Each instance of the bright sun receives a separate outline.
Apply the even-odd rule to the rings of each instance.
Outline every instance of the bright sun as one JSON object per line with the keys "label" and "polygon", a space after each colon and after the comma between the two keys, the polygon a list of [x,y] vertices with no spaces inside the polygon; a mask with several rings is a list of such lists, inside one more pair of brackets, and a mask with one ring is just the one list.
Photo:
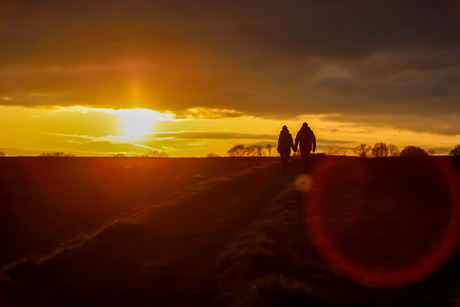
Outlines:
{"label": "bright sun", "polygon": [[158,112],[153,111],[146,109],[126,109],[118,111],[120,118],[120,126],[123,137],[132,140],[140,140],[152,132],[154,122],[158,117]]}

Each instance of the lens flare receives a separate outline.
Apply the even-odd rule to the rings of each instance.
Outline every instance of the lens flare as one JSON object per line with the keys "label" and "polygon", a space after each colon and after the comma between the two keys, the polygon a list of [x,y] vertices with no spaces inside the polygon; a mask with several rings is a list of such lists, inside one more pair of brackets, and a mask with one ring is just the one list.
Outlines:
{"label": "lens flare", "polygon": [[306,174],[299,174],[294,181],[294,185],[297,191],[306,193],[307,192],[311,190],[313,185],[313,181],[311,176]]}
{"label": "lens flare", "polygon": [[[313,188],[305,198],[305,215],[306,223],[314,244],[324,259],[341,275],[361,285],[378,288],[392,288],[405,286],[421,281],[440,269],[451,256],[459,243],[460,229],[460,183],[457,172],[457,167],[447,158],[439,157],[417,161],[412,167],[418,171],[405,177],[411,180],[428,181],[425,187],[416,186],[400,195],[398,191],[407,187],[380,179],[379,183],[395,188],[387,190],[383,187],[374,185],[362,186],[352,186],[357,182],[368,182],[370,177],[376,175],[367,162],[357,163],[348,169],[358,171],[342,176],[330,173],[337,172],[337,165],[330,165],[313,174],[314,182]],[[355,201],[356,195],[371,195],[375,197],[376,192],[381,197],[378,204],[366,203],[359,199]],[[430,189],[432,183],[438,184],[437,189],[427,192],[421,189]],[[379,210],[378,214],[372,214],[373,210]],[[332,203],[346,199],[340,204]],[[399,174],[395,166],[394,173]],[[341,211],[339,215],[333,209]],[[423,199],[428,194],[429,199]]]}

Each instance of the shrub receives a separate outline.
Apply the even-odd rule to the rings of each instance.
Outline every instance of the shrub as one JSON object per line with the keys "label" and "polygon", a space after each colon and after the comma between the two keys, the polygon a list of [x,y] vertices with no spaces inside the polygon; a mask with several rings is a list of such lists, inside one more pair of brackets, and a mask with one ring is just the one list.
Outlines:
{"label": "shrub", "polygon": [[416,156],[428,156],[427,152],[421,148],[416,146],[406,146],[402,151],[400,155],[401,157]]}
{"label": "shrub", "polygon": [[451,156],[460,156],[460,145],[457,145],[454,147],[455,148],[451,150],[449,154]]}
{"label": "shrub", "polygon": [[337,156],[346,155],[347,151],[346,149],[336,148],[326,148],[324,151],[325,154],[331,156]]}

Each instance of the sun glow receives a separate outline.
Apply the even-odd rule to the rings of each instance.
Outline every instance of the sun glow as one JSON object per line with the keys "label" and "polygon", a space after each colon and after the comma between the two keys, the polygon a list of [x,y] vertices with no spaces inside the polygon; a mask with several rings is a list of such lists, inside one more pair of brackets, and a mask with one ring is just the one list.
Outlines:
{"label": "sun glow", "polygon": [[116,111],[119,115],[120,121],[120,127],[122,135],[124,138],[132,140],[141,140],[153,131],[154,124],[155,120],[164,119],[164,117],[158,112],[146,109],[124,109]]}

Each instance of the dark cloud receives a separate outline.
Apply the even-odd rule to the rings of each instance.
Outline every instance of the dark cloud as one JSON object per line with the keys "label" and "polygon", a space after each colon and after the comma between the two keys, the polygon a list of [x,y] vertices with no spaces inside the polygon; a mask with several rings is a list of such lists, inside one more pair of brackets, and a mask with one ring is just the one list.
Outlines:
{"label": "dark cloud", "polygon": [[[73,1],[38,0],[31,1],[7,1],[0,9],[0,104],[33,106],[50,105],[87,105],[119,108],[137,106],[183,114],[190,108],[233,110],[240,113],[231,112],[207,115],[218,118],[242,113],[270,118],[288,118],[301,114],[341,114],[339,119],[367,117],[370,124],[376,116],[389,120],[387,124],[400,128],[418,131],[436,131],[442,134],[460,134],[460,129],[447,120],[448,127],[440,128],[449,116],[460,113],[460,65],[457,60],[460,49],[460,10],[455,1],[356,1],[256,1],[186,1],[182,0],[160,1],[141,0]],[[410,118],[416,122],[399,121],[392,118]]]}
{"label": "dark cloud", "polygon": [[[324,118],[333,121],[341,120],[339,121],[359,124],[363,124],[367,126],[386,128],[392,128],[402,130],[412,131],[421,133],[426,132],[450,136],[454,136],[459,134],[458,124],[460,121],[460,116],[457,112],[456,114],[432,115],[405,114],[399,115],[391,115],[357,116],[329,116]],[[436,139],[430,139],[426,142],[436,141]]]}

